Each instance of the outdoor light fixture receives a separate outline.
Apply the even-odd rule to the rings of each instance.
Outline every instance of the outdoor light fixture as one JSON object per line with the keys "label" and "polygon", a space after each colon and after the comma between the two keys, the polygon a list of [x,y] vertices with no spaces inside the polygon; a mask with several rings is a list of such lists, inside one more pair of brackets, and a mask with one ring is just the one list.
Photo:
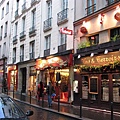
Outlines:
{"label": "outdoor light fixture", "polygon": [[108,54],[108,49],[105,49],[104,54]]}
{"label": "outdoor light fixture", "polygon": [[90,57],[93,57],[94,55],[94,53],[91,53]]}
{"label": "outdoor light fixture", "polygon": [[78,57],[78,59],[82,56],[79,54]]}
{"label": "outdoor light fixture", "polygon": [[100,24],[103,24],[104,14],[100,14]]}

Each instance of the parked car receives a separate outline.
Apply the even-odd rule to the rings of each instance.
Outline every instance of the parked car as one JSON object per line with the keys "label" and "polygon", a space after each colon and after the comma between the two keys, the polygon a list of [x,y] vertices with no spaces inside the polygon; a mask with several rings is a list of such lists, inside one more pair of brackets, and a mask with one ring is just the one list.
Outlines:
{"label": "parked car", "polygon": [[7,95],[2,93],[1,95],[0,93],[0,120],[29,120],[28,116],[29,116],[33,115],[33,111],[29,110],[26,112],[26,114],[22,111],[18,105],[14,102],[15,101],[11,99],[13,98],[11,98]]}

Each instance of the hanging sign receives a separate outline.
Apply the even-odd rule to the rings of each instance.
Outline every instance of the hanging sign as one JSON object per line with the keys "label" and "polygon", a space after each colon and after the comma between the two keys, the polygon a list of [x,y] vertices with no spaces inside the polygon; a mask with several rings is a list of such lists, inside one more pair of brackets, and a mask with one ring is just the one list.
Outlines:
{"label": "hanging sign", "polygon": [[72,35],[73,33],[73,31],[66,28],[60,28],[60,33],[63,34]]}
{"label": "hanging sign", "polygon": [[118,21],[120,21],[120,13],[118,11],[114,16],[114,18]]}

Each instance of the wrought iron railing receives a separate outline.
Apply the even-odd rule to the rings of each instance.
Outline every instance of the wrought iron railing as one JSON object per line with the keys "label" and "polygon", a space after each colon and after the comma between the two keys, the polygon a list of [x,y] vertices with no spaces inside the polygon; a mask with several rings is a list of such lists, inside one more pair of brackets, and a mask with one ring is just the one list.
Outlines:
{"label": "wrought iron railing", "polygon": [[61,22],[67,19],[68,17],[68,8],[67,8],[63,10],[57,14],[57,23]]}
{"label": "wrought iron railing", "polygon": [[22,6],[22,10],[23,12],[26,8],[26,4],[25,2]]}
{"label": "wrought iron railing", "polygon": [[20,62],[24,61],[24,55],[20,55]]}
{"label": "wrought iron railing", "polygon": [[85,7],[86,15],[89,15],[95,12],[96,10],[96,4],[93,4],[93,5],[86,8]]}
{"label": "wrought iron railing", "polygon": [[20,39],[24,38],[25,36],[25,31],[24,31],[20,33]]}
{"label": "wrought iron railing", "polygon": [[15,12],[15,17],[19,16],[18,15],[18,8]]}
{"label": "wrought iron railing", "polygon": [[34,59],[34,52],[30,52],[32,53],[29,53],[30,59]]}
{"label": "wrought iron railing", "polygon": [[17,41],[17,36],[16,34],[13,38],[13,42]]}
{"label": "wrought iron railing", "polygon": [[44,49],[44,56],[49,56],[50,54],[50,49],[46,49],[45,51]]}
{"label": "wrought iron railing", "polygon": [[66,44],[61,44],[63,45],[58,46],[58,53],[65,51],[66,51]]}
{"label": "wrought iron railing", "polygon": [[13,57],[13,63],[17,62],[16,61],[16,57]]}
{"label": "wrought iron railing", "polygon": [[35,26],[33,26],[29,29],[29,33],[31,33],[35,32]]}
{"label": "wrought iron railing", "polygon": [[44,31],[50,29],[52,26],[52,18],[48,18],[48,19],[44,21]]}

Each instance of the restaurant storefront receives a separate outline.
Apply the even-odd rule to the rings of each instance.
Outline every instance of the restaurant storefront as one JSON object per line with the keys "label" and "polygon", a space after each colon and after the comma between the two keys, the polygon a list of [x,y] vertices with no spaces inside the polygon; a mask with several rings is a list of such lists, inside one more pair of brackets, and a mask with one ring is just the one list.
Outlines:
{"label": "restaurant storefront", "polygon": [[17,78],[18,74],[17,65],[8,65],[7,70],[7,78],[8,90],[10,91],[14,91],[12,90],[17,91],[18,85],[18,76]]}
{"label": "restaurant storefront", "polygon": [[79,70],[78,71],[74,73],[75,80],[79,81],[78,82],[78,92],[76,93],[74,93],[74,103],[78,105],[79,105],[79,99],[77,98],[82,98],[83,100],[83,104],[87,106],[94,106],[106,108],[110,108],[110,103],[113,102],[114,104],[114,108],[117,109],[120,107],[120,51],[116,51],[118,52],[111,52],[107,54],[101,54],[91,57],[86,56],[79,59],[75,59],[75,65],[74,67]]}
{"label": "restaurant storefront", "polygon": [[63,56],[59,56],[46,59],[40,59],[36,60],[36,67],[37,71],[39,68],[40,72],[41,78],[39,81],[43,81],[45,89],[45,91],[48,84],[50,80],[51,81],[55,89],[56,93],[56,100],[58,97],[59,94],[60,96],[60,101],[63,102],[69,102],[69,100],[71,92],[71,87],[70,89],[71,83],[70,78],[71,78],[70,74],[71,70],[70,70],[71,65],[70,65],[72,61],[69,60],[73,57],[70,55],[67,55]]}

